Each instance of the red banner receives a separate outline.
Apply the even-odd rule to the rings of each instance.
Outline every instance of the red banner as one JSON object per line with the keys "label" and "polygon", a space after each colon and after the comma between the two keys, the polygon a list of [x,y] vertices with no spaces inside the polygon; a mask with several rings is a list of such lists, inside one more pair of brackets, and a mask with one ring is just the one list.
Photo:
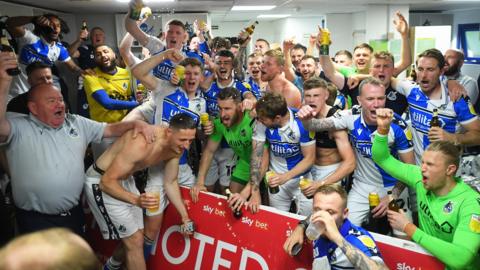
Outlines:
{"label": "red banner", "polygon": [[[154,249],[154,254],[149,260],[148,269],[154,270],[167,269],[191,269],[195,270],[212,269],[266,270],[271,269],[311,269],[312,257],[312,248],[310,244],[305,243],[299,255],[291,257],[283,251],[283,243],[302,217],[279,211],[270,207],[262,206],[260,212],[254,215],[247,211],[243,211],[242,217],[238,219],[234,217],[223,196],[209,193],[200,193],[200,201],[195,204],[191,201],[188,189],[182,187],[181,191],[190,217],[196,223],[196,233],[189,238],[184,238],[179,232],[180,218],[174,207],[170,205],[165,211],[162,227]],[[444,269],[443,265],[419,246],[412,242],[386,236],[374,234],[376,240],[385,262],[390,269],[414,270],[423,269]],[[102,255],[111,254],[113,242],[101,240],[97,232],[94,248]]]}

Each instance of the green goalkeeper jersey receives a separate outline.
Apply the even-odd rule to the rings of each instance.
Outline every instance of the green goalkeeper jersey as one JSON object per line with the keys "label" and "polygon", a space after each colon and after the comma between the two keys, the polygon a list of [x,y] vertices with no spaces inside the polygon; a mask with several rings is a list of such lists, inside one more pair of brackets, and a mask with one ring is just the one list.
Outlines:
{"label": "green goalkeeper jersey", "polygon": [[388,137],[376,134],[372,148],[372,158],[381,168],[394,177],[416,190],[420,227],[415,232],[412,238],[418,243],[446,265],[446,269],[480,269],[480,257],[479,253],[480,241],[480,195],[459,178],[455,178],[457,184],[449,193],[443,196],[437,196],[432,192],[425,189],[422,182],[421,168],[415,165],[402,163],[389,154],[387,142]]}

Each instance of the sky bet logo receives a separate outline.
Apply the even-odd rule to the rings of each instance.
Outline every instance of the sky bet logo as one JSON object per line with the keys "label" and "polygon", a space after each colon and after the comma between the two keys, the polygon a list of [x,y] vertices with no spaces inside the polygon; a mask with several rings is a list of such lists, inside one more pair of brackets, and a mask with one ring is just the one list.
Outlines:
{"label": "sky bet logo", "polygon": [[410,266],[405,263],[397,263],[397,267],[396,270],[419,270],[423,269],[421,267],[417,269],[417,268]]}

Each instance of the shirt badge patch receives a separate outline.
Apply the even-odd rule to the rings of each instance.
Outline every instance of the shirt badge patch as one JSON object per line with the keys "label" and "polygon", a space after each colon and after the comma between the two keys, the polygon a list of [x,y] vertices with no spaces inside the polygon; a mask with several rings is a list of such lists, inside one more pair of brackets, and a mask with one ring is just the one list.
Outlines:
{"label": "shirt badge patch", "polygon": [[78,131],[74,128],[72,127],[69,131],[69,136],[73,138],[75,138],[79,136]]}
{"label": "shirt badge patch", "polygon": [[449,201],[444,205],[443,210],[443,212],[447,214],[450,214],[453,210],[453,203],[450,201]]}
{"label": "shirt badge patch", "polygon": [[480,233],[480,215],[474,214],[472,214],[471,219],[469,225],[470,230],[475,233]]}
{"label": "shirt badge patch", "polygon": [[374,241],[369,237],[365,235],[362,235],[357,238],[366,246],[366,247],[370,249],[374,249],[376,246]]}

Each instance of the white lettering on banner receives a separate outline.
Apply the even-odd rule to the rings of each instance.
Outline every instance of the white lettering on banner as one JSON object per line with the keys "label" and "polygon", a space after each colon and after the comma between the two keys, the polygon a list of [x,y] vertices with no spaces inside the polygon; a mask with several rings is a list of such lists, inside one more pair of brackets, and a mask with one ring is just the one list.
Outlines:
{"label": "white lettering on banner", "polygon": [[213,212],[214,208],[209,206],[210,205],[204,205],[203,207],[203,211],[204,211],[210,214]]}
{"label": "white lettering on banner", "polygon": [[165,257],[168,262],[176,265],[184,262],[188,256],[190,251],[190,239],[186,237],[185,238],[185,247],[183,252],[179,257],[175,258],[168,253],[167,246],[167,241],[170,235],[175,232],[180,232],[180,226],[176,225],[174,225],[167,229],[165,232],[161,242],[162,246],[162,250]]}
{"label": "white lettering on banner", "polygon": [[242,253],[239,269],[247,269],[247,262],[248,258],[251,258],[255,260],[259,263],[262,268],[262,270],[268,270],[269,268],[267,264],[260,255],[256,253],[249,250],[245,249]]}
{"label": "white lettering on banner", "polygon": [[197,232],[194,233],[194,238],[200,241],[196,260],[195,265],[195,270],[200,270],[202,263],[203,256],[205,247],[205,243],[212,245],[214,244],[214,238],[208,236]]}
{"label": "white lettering on banner", "polygon": [[397,263],[397,270],[414,270],[417,268],[413,267],[412,267],[408,265],[405,264],[407,263]]}
{"label": "white lettering on banner", "polygon": [[214,262],[211,270],[215,270],[219,269],[219,266],[223,266],[227,268],[231,268],[231,262],[226,260],[221,257],[222,249],[225,249],[232,252],[232,253],[236,253],[237,246],[236,248],[236,246],[226,242],[219,240],[218,241],[214,257]]}
{"label": "white lettering on banner", "polygon": [[241,222],[246,224],[250,226],[252,226],[253,222],[253,220],[249,218],[244,216],[244,218],[243,216]]}
{"label": "white lettering on banner", "polygon": [[[185,242],[185,246],[183,252],[180,256],[175,258],[168,253],[167,244],[170,235],[176,232],[180,233],[180,226],[174,225],[166,229],[166,230],[162,237],[161,242],[162,252],[166,259],[170,264],[177,265],[184,263],[190,254],[191,242],[190,238],[184,236]],[[221,257],[222,250],[227,250],[233,253],[237,253],[237,246],[224,241],[218,240],[214,257],[212,269],[218,270],[220,265],[227,268],[231,268],[231,262]],[[199,245],[194,270],[200,270],[205,249],[205,244],[214,245],[215,239],[201,233],[195,232],[193,237],[200,242]],[[262,270],[269,270],[268,265],[261,255],[255,252],[242,248],[241,260],[240,263],[239,270],[247,270],[247,263],[249,258],[256,261],[262,268]],[[296,270],[303,270],[302,267]]]}

